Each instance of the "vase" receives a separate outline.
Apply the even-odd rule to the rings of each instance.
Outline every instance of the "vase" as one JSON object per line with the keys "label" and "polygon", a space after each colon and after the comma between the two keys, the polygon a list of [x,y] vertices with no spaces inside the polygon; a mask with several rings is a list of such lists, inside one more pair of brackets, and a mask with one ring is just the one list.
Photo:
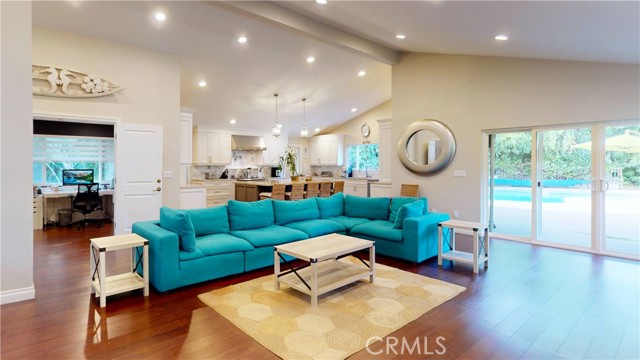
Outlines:
{"label": "vase", "polygon": [[289,176],[291,177],[291,181],[294,182],[298,182],[299,180],[299,175],[291,175],[293,176]]}

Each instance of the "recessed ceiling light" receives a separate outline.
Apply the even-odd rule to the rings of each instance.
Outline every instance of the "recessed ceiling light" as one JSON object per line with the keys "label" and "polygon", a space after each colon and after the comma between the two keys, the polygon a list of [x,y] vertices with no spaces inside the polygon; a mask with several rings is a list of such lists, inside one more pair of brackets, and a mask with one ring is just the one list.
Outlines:
{"label": "recessed ceiling light", "polygon": [[358,76],[361,77],[366,75],[366,71],[362,70],[358,72]]}
{"label": "recessed ceiling light", "polygon": [[327,0],[316,0],[316,3],[324,5],[325,4],[327,4]]}
{"label": "recessed ceiling light", "polygon": [[356,108],[353,108],[352,107],[351,112],[355,112],[359,109]]}
{"label": "recessed ceiling light", "polygon": [[495,40],[504,41],[508,40],[509,39],[508,36],[501,34],[500,35],[496,35],[494,38]]}
{"label": "recessed ceiling light", "polygon": [[236,124],[236,120],[235,119],[231,119],[230,122],[230,124],[233,124],[231,125]]}
{"label": "recessed ceiling light", "polygon": [[207,84],[208,83],[204,80],[200,80],[198,83],[198,86],[201,87],[205,87]]}
{"label": "recessed ceiling light", "polygon": [[316,128],[315,127],[314,132],[316,132],[316,133],[320,131],[320,128]]}
{"label": "recessed ceiling light", "polygon": [[166,19],[167,18],[165,13],[161,12],[156,12],[154,15],[154,17],[157,21],[164,22]]}
{"label": "recessed ceiling light", "polygon": [[241,36],[238,38],[238,42],[241,43],[246,43],[247,41],[247,37],[243,36]]}
{"label": "recessed ceiling light", "polygon": [[406,37],[405,35],[401,34],[397,34],[396,37],[398,39],[405,39]]}
{"label": "recessed ceiling light", "polygon": [[315,57],[311,56],[309,57],[305,60],[309,63],[313,63],[315,61]]}

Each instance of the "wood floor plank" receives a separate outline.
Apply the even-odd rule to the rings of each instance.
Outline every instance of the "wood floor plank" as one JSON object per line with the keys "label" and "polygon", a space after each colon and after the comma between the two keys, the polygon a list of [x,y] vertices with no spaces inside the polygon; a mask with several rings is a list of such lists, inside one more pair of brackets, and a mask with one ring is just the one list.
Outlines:
{"label": "wood floor plank", "polygon": [[[640,340],[639,335],[640,269],[638,262],[491,239],[492,257],[489,268],[474,275],[469,266],[447,263],[442,268],[432,259],[421,264],[414,264],[382,256],[376,258],[380,263],[464,286],[468,289],[452,300],[434,309],[390,335],[410,343],[426,338],[430,348],[418,354],[387,353],[383,343],[372,344],[370,351],[384,351],[376,356],[364,349],[350,359],[496,359],[609,358],[640,359]],[[106,224],[103,228],[91,227],[80,230],[56,227],[34,231],[34,281],[37,299],[0,306],[1,327],[0,354],[1,359],[39,359],[46,358],[83,359],[146,359],[169,358],[194,359],[278,359],[274,355],[198,299],[198,294],[270,274],[273,269],[267,268],[162,293],[152,289],[147,299],[140,290],[109,297],[106,308],[100,308],[89,287],[89,238],[112,235],[113,224]],[[108,272],[115,273],[128,269],[129,254],[107,253]],[[443,337],[446,354],[434,354],[436,337]]]}

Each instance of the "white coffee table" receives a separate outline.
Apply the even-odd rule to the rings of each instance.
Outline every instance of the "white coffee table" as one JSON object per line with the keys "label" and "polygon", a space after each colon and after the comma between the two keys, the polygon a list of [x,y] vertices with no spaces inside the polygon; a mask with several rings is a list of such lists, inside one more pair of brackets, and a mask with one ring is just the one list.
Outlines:
{"label": "white coffee table", "polygon": [[[311,296],[311,306],[316,307],[318,296],[343,286],[367,277],[374,283],[375,277],[375,246],[373,241],[365,240],[338,234],[330,234],[314,238],[281,245],[274,246],[274,274],[276,291],[280,289],[280,283],[286,284],[293,288]],[[369,263],[361,259],[363,266],[351,264],[338,260],[343,257],[364,249],[369,249]],[[305,260],[308,264],[282,272],[280,270],[280,260],[287,264],[282,254],[289,255],[297,259]]]}

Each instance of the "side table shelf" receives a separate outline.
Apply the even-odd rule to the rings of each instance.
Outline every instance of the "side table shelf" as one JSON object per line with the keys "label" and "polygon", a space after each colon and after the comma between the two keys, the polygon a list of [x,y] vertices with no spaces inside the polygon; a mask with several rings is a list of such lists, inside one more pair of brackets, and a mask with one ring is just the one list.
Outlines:
{"label": "side table shelf", "polygon": [[[100,307],[106,307],[106,296],[117,294],[138,289],[144,289],[144,296],[149,296],[148,244],[149,241],[136,234],[127,234],[125,235],[111,236],[91,239],[90,253],[91,285],[91,293],[95,293],[95,296],[100,298]],[[131,261],[130,272],[110,276],[106,276],[106,252],[123,249],[129,249],[131,252]],[[137,272],[141,265],[143,274],[141,277]],[[142,246],[142,253],[138,250]]]}
{"label": "side table shelf", "polygon": [[[438,265],[442,266],[442,260],[449,260],[472,264],[474,273],[478,273],[479,269],[479,264],[484,264],[485,267],[488,267],[489,255],[489,243],[488,226],[479,223],[456,220],[448,220],[438,224]],[[473,231],[473,250],[471,253],[458,250],[455,249],[455,233],[456,229]],[[449,240],[449,244],[450,251],[446,253],[443,250],[443,228],[448,228]],[[479,234],[480,230],[483,233],[481,242]]]}

